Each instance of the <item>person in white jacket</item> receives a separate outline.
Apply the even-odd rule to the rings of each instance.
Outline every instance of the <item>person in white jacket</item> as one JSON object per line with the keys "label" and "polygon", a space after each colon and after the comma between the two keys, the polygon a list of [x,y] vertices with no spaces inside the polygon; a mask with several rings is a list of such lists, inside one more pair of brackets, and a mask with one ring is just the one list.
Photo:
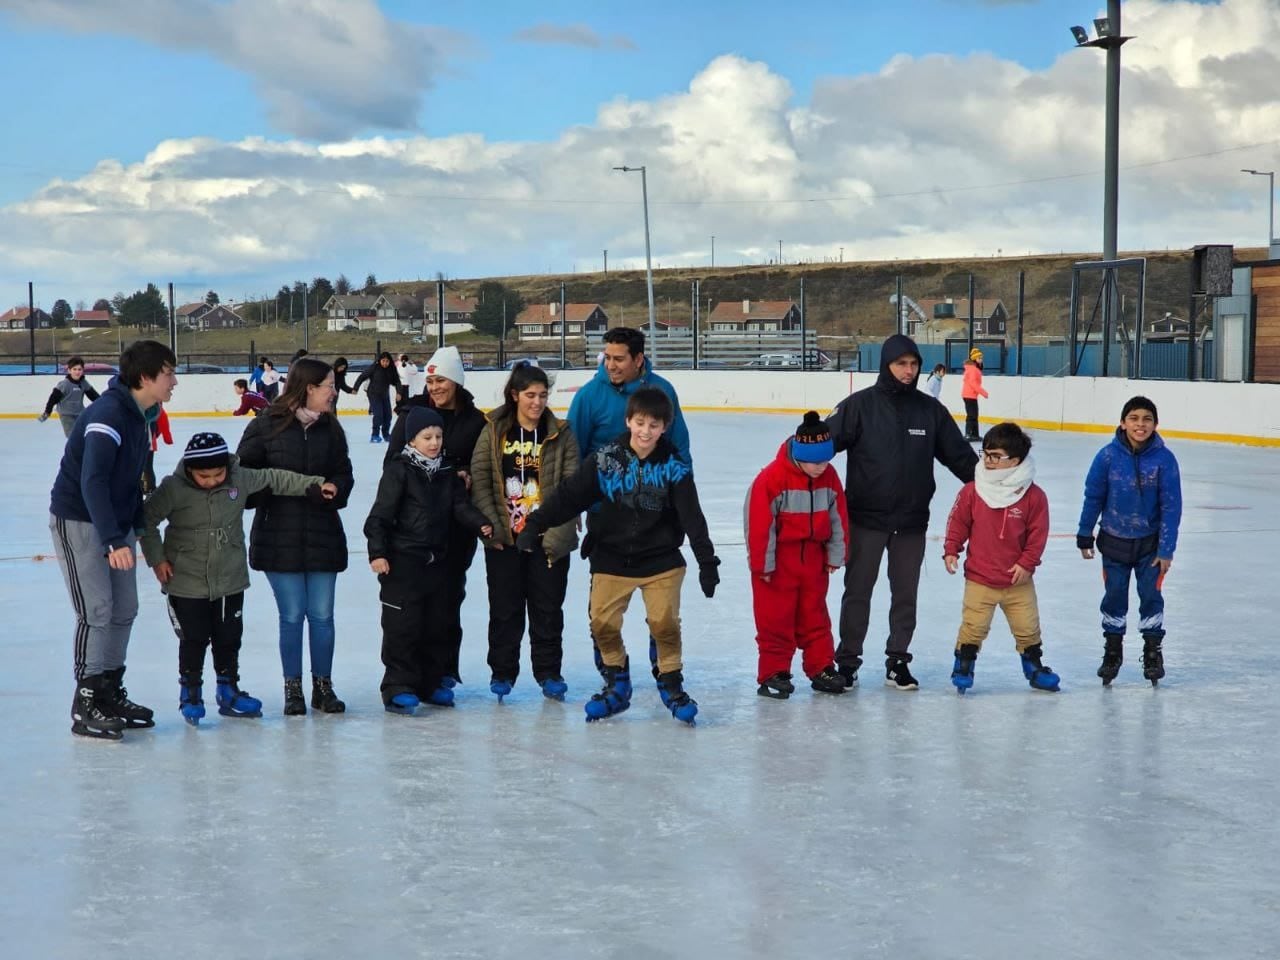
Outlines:
{"label": "person in white jacket", "polygon": [[926,382],[925,387],[930,394],[938,401],[941,397],[942,383],[946,373],[946,365],[938,362],[933,369]]}

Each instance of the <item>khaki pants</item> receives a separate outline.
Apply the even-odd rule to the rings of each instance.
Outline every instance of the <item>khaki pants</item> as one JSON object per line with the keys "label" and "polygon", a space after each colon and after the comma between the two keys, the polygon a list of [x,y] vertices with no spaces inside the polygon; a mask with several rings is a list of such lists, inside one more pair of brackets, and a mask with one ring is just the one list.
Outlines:
{"label": "khaki pants", "polygon": [[996,606],[1002,610],[1016,642],[1017,653],[1021,654],[1028,648],[1041,642],[1041,635],[1036,594],[1032,580],[1020,585],[998,589],[966,579],[961,623],[956,646],[971,644],[980,648],[988,635]]}
{"label": "khaki pants", "polygon": [[649,577],[634,578],[592,573],[590,600],[590,626],[604,665],[622,668],[628,660],[621,632],[623,617],[634,591],[641,590],[650,636],[655,640],[659,672],[666,673],[681,670],[680,594],[686,568],[681,567]]}

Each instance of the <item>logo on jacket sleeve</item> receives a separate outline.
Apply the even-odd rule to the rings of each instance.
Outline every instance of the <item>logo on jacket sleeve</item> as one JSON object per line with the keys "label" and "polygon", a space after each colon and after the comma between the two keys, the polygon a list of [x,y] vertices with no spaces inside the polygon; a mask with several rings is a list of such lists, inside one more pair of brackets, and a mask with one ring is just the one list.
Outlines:
{"label": "logo on jacket sleeve", "polygon": [[909,435],[914,436],[927,436],[927,430],[920,428],[909,428],[908,431]]}

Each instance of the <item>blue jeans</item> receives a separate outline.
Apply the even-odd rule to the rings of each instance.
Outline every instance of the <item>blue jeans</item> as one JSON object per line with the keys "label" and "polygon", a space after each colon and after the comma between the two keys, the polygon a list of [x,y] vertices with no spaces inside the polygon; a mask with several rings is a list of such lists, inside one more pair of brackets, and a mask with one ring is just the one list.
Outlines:
{"label": "blue jeans", "polygon": [[1159,566],[1153,565],[1156,555],[1152,552],[1140,558],[1132,565],[1102,557],[1104,584],[1104,595],[1101,605],[1103,633],[1125,634],[1129,600],[1129,584],[1131,572],[1136,574],[1139,602],[1140,632],[1144,637],[1163,638],[1165,634],[1163,627],[1164,600],[1161,589],[1162,579]]}
{"label": "blue jeans", "polygon": [[376,437],[380,435],[385,439],[390,439],[391,417],[392,409],[388,394],[382,391],[371,392],[369,399],[370,412],[372,419],[372,435]]}
{"label": "blue jeans", "polygon": [[302,677],[302,638],[304,617],[309,625],[311,671],[314,676],[331,677],[335,643],[334,607],[337,574],[333,572],[317,572],[297,573],[267,572],[266,576],[275,596],[279,615],[279,646],[284,678],[289,679]]}

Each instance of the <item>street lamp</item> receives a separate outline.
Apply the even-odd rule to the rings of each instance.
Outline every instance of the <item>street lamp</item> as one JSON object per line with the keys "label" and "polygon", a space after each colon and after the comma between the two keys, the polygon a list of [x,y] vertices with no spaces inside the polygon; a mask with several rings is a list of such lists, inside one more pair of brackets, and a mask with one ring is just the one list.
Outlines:
{"label": "street lamp", "polygon": [[714,268],[715,260],[714,261],[715,245],[715,235],[710,235],[711,247],[711,267]]}
{"label": "street lamp", "polygon": [[647,200],[647,181],[646,166],[632,167],[624,165],[614,167],[614,171],[627,172],[640,172],[642,181],[642,197],[644,217],[646,257],[646,270],[648,313],[648,330],[649,344],[646,351],[652,359],[656,359],[656,324],[653,285],[648,209]]}
{"label": "street lamp", "polygon": [[1269,222],[1267,247],[1269,256],[1271,246],[1277,243],[1274,230],[1274,171],[1263,171],[1252,169],[1243,169],[1240,171],[1251,175],[1268,177],[1269,186],[1268,190],[1269,198]]}

